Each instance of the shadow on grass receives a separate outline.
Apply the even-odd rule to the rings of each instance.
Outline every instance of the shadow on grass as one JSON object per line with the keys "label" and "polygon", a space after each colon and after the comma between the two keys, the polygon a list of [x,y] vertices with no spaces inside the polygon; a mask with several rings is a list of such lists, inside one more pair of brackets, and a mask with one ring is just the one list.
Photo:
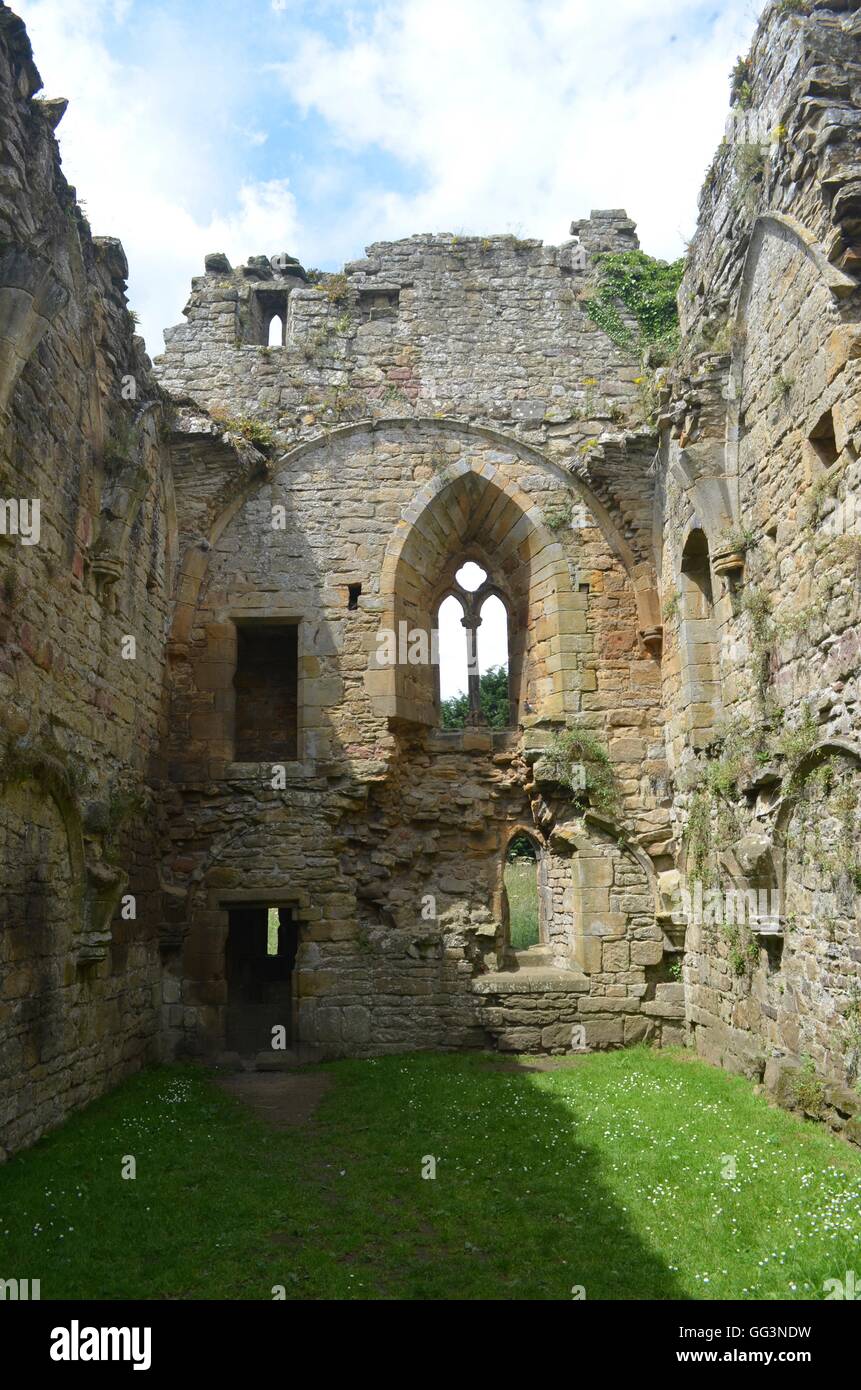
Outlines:
{"label": "shadow on grass", "polygon": [[[340,1225],[354,1232],[355,1268],[366,1266],[378,1294],[413,1298],[571,1299],[578,1285],[589,1299],[673,1299],[687,1296],[670,1270],[634,1231],[617,1198],[602,1178],[602,1156],[582,1140],[572,1110],[546,1088],[529,1065],[497,1067],[497,1057],[423,1054],[362,1063],[338,1062],[340,1084],[325,1104],[320,1118],[333,1149],[352,1132],[345,1171],[330,1178],[319,1175]],[[423,1179],[421,1173],[428,1157],[436,1158],[436,1178]],[[365,1128],[350,1123],[365,1115]]]}

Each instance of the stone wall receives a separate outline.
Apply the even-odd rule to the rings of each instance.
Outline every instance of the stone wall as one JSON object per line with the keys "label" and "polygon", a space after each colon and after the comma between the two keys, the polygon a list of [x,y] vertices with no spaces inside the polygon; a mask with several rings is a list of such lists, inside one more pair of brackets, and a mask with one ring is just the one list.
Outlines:
{"label": "stone wall", "polygon": [[147,766],[164,726],[161,700],[171,543],[171,485],[158,432],[159,398],[127,310],[124,293],[125,261],[118,242],[92,237],[61,172],[53,131],[65,105],[36,98],[40,84],[23,27],[5,7],[0,8],[0,116],[4,151],[0,193],[0,493],[4,501],[39,503],[39,530],[14,529],[7,506],[0,550],[0,1153],[22,1146],[152,1055],[157,1025],[156,875],[155,820],[147,798]]}
{"label": "stone wall", "polygon": [[[228,905],[241,901],[294,902],[304,924],[297,969],[299,1040],[327,1049],[372,1051],[487,1040],[476,1021],[470,987],[475,970],[504,964],[507,948],[501,897],[503,854],[514,826],[529,823],[543,842],[573,813],[550,787],[547,804],[521,751],[531,737],[535,759],[564,714],[596,731],[609,750],[630,834],[650,836],[665,816],[654,798],[663,770],[656,662],[637,642],[636,597],[629,577],[590,514],[581,508],[578,526],[550,530],[545,522],[570,496],[549,464],[514,438],[491,437],[449,420],[408,419],[359,424],[278,461],[211,544],[185,646],[173,656],[170,773],[184,804],[171,823],[172,853],[163,870],[173,895],[164,939],[175,951],[165,1019],[171,1045],[195,1051],[219,1048],[227,996],[224,957]],[[431,665],[381,667],[377,634],[392,622],[430,630],[436,599],[466,555],[481,560],[509,600],[513,628],[528,631],[516,695],[526,733],[475,730],[449,735],[437,731]],[[580,844],[559,841],[551,854],[556,968],[595,971],[593,988],[644,997],[646,976],[617,950],[601,963],[601,936],[657,933],[648,887],[612,898],[585,829]],[[272,787],[273,756],[260,765],[234,761],[236,634],[244,622],[299,624],[299,757],[284,766],[283,785]],[[435,900],[435,916],[421,916],[428,894]],[[287,513],[284,526],[271,526],[278,507]],[[350,588],[362,588],[351,608]]]}
{"label": "stone wall", "polygon": [[[685,970],[687,1014],[692,1040],[703,1056],[760,1077],[779,1078],[782,1066],[810,1066],[831,1083],[854,1083],[858,1070],[859,912],[859,609],[861,400],[857,130],[861,100],[861,18],[856,4],[812,5],[810,15],[770,6],[760,26],[727,131],[701,197],[700,220],[680,296],[685,335],[682,362],[662,388],[661,481],[665,519],[662,577],[667,616],[663,681],[676,800],[678,862],[690,894],[706,893],[705,911],[690,909]],[[709,612],[692,613],[684,573],[685,547],[692,533],[706,537],[713,589]],[[667,913],[683,920],[677,875],[664,878]],[[691,720],[691,672],[702,706]]]}
{"label": "stone wall", "polygon": [[[548,878],[547,949],[521,962],[522,979],[536,970],[571,1046],[569,1015],[579,993],[614,1000],[589,1018],[589,1046],[622,1042],[622,1025],[608,1017],[624,998],[632,1016],[652,1002],[666,943],[655,922],[653,872],[641,847],[669,837],[658,664],[641,636],[657,622],[651,530],[653,436],[643,420],[638,364],[599,331],[584,309],[594,285],[596,252],[636,247],[634,224],[619,210],[575,223],[572,242],[558,248],[508,237],[423,236],[371,246],[364,258],[312,283],[293,257],[257,255],[236,270],[214,252],[156,366],[161,384],[184,402],[175,425],[177,448],[207,411],[231,441],[252,440],[268,460],[255,480],[232,490],[211,461],[204,484],[221,498],[221,515],[210,509],[180,567],[188,575],[172,643],[169,777],[181,800],[172,819],[162,939],[168,961],[164,1033],[170,1050],[218,1053],[229,995],[224,956],[231,903],[292,901],[303,923],[296,972],[296,1042],[333,1053],[486,1043],[500,1032],[471,987],[486,974],[504,989],[512,969],[502,877],[505,849],[516,826],[532,828]],[[466,558],[480,562],[509,611],[511,733],[441,734],[434,664],[381,658],[380,632],[433,634],[438,606]],[[235,762],[237,631],[247,622],[299,624],[299,753],[273,788],[272,765]],[[590,729],[609,753],[619,794],[618,825],[589,825],[556,783],[543,784],[534,768],[552,732],[568,723]],[[628,836],[635,892],[611,842]],[[180,488],[180,514],[199,506],[188,479]],[[284,324],[282,345],[267,346],[272,315]]]}

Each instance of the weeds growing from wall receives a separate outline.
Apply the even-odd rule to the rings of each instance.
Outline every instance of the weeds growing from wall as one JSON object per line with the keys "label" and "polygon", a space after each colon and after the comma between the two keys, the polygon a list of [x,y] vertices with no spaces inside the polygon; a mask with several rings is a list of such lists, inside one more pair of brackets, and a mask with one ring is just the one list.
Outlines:
{"label": "weeds growing from wall", "polygon": [[796,1107],[811,1115],[818,1117],[823,1109],[825,1098],[825,1085],[816,1074],[814,1062],[810,1057],[806,1057],[800,1070],[792,1079],[791,1085],[793,1102]]}
{"label": "weeds growing from wall", "polygon": [[273,428],[249,416],[231,417],[225,411],[215,408],[210,413],[212,417],[224,432],[238,435],[259,448],[265,450],[271,447],[275,438]]}
{"label": "weeds growing from wall", "polygon": [[752,74],[751,57],[739,57],[737,60],[731,73],[731,103],[736,103],[744,110],[749,109],[753,102],[753,96],[751,80]]}
{"label": "weeds growing from wall", "polygon": [[[543,752],[542,761],[551,777],[575,796],[582,796],[584,789],[594,809],[612,819],[619,818],[619,793],[609,753],[600,740],[590,729],[568,728],[554,735]],[[584,769],[585,789],[582,784],[580,768]]]}
{"label": "weeds growing from wall", "polygon": [[557,532],[570,527],[573,517],[573,503],[568,499],[562,503],[549,506],[544,509],[544,522],[550,531]]}

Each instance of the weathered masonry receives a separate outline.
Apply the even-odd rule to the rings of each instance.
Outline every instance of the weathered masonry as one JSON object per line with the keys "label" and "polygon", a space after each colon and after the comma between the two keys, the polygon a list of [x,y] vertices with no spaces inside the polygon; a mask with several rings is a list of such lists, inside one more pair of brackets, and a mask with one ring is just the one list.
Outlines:
{"label": "weathered masonry", "polygon": [[[521,1052],[687,1043],[711,1060],[767,1080],[790,1099],[797,1069],[814,1070],[832,1123],[853,1127],[861,1039],[861,738],[859,731],[861,485],[861,6],[770,5],[735,76],[728,131],[708,176],[678,298],[682,342],[669,361],[639,349],[636,318],[623,296],[604,318],[605,266],[638,250],[635,225],[622,210],[592,212],[560,247],[509,237],[422,236],[374,245],[337,275],[309,272],[287,254],[254,255],[239,268],[213,252],[154,366],[126,308],[124,255],[117,241],[93,236],[61,171],[54,133],[65,103],[44,101],[23,24],[0,5],[0,494],[4,503],[0,557],[0,1146],[11,1153],[150,1058],[236,1054],[274,1064],[273,1029],[291,1054],[369,1056],[414,1048],[494,1047]],[[441,605],[453,594],[474,634],[486,594],[503,605],[508,635],[508,727],[488,728],[474,703],[464,730],[442,730],[434,638]],[[534,849],[541,904],[539,945],[513,948],[503,873],[509,844],[525,834]],[[455,578],[469,560],[485,575],[474,606]]]}

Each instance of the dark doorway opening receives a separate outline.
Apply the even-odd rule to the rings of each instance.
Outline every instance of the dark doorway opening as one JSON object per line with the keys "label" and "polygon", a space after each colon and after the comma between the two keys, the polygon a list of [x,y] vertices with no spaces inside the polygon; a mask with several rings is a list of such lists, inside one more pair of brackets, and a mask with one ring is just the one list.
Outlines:
{"label": "dark doorway opening", "polygon": [[291,1047],[293,1036],[293,975],[298,945],[299,926],[290,907],[243,906],[230,909],[226,954],[227,999],[226,1048],[246,1056],[273,1049],[273,1028],[285,1028],[287,1048]]}

